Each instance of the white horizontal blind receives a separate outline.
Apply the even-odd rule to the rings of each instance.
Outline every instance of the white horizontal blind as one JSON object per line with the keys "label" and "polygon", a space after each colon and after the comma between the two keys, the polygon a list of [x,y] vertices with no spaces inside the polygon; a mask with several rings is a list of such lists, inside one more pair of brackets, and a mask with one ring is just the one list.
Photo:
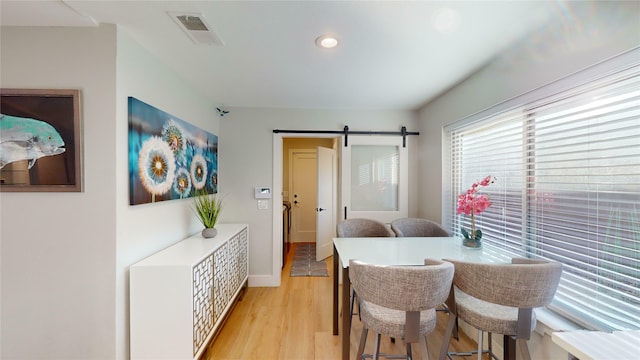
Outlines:
{"label": "white horizontal blind", "polygon": [[564,263],[564,275],[553,306],[564,313],[594,328],[612,329],[638,328],[640,321],[640,69],[632,68],[567,93],[560,94],[528,108],[525,115],[529,120],[525,136],[527,164],[526,201],[527,211],[525,239],[527,239],[526,256],[556,260]]}
{"label": "white horizontal blind", "polygon": [[453,220],[452,228],[455,236],[462,237],[460,228],[471,230],[471,220],[469,216],[456,215],[456,195],[464,193],[474,183],[490,175],[496,177],[497,181],[487,187],[481,188],[480,192],[489,196],[492,206],[476,217],[476,227],[483,232],[483,240],[492,239],[491,244],[499,246],[506,251],[518,256],[522,254],[522,224],[523,154],[523,118],[521,108],[494,116],[490,119],[459,129],[453,130],[450,134],[451,152],[452,188],[454,192],[451,202],[449,218]]}
{"label": "white horizontal blind", "polygon": [[456,235],[460,237],[460,227],[470,228],[470,218],[455,214],[455,196],[465,191],[472,183],[489,175],[496,176],[497,182],[480,190],[489,196],[492,206],[477,218],[476,224],[483,232],[483,246],[496,246],[514,255],[555,260],[564,263],[563,278],[551,308],[590,328],[599,330],[640,328],[640,67],[636,66],[563,93],[557,94],[521,108],[499,113],[469,125],[449,131],[451,174],[450,225]]}

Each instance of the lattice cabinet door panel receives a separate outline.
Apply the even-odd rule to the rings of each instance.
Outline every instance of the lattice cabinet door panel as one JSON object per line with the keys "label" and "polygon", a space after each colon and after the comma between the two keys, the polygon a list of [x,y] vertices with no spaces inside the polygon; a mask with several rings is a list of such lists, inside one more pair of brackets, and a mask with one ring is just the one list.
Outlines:
{"label": "lattice cabinet door panel", "polygon": [[240,239],[238,235],[228,241],[229,253],[229,260],[228,258],[229,266],[229,287],[234,293],[240,286],[239,282],[240,280],[237,273],[239,266],[238,264],[240,253],[239,243]]}
{"label": "lattice cabinet door panel", "polygon": [[232,249],[231,254],[233,254],[230,258],[231,265],[230,268],[232,270],[230,275],[231,277],[232,288],[236,291],[242,286],[244,279],[248,277],[248,243],[247,232],[242,232],[229,241],[229,247]]}
{"label": "lattice cabinet door panel", "polygon": [[230,294],[229,283],[228,254],[228,247],[229,243],[227,242],[214,253],[214,264],[213,269],[214,275],[214,291],[213,295],[214,299],[214,310],[215,322],[222,316],[227,305]]}
{"label": "lattice cabinet door panel", "polygon": [[214,287],[213,276],[213,255],[210,255],[194,267],[193,272],[193,355],[195,356],[199,350],[204,344],[215,323],[213,307],[213,291]]}
{"label": "lattice cabinet door panel", "polygon": [[248,279],[248,226],[244,224],[217,224],[218,235],[211,239],[205,239],[199,234],[190,237],[135,264],[130,267],[130,327],[131,359],[198,359],[221,324]]}

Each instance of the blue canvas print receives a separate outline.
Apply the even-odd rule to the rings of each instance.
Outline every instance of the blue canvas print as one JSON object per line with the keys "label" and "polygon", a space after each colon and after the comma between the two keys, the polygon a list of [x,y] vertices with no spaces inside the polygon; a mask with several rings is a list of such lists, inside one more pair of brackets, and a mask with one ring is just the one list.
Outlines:
{"label": "blue canvas print", "polygon": [[217,155],[218,137],[137,99],[129,96],[128,100],[129,130],[129,163],[130,203],[132,205],[169,200],[188,198],[202,192],[210,194],[217,193],[217,173],[218,163]]}

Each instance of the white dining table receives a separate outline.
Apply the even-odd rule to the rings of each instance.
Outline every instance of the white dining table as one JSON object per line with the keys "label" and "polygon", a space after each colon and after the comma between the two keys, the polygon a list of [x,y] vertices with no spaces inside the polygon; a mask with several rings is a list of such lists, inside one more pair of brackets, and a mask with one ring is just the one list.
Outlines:
{"label": "white dining table", "polygon": [[[333,238],[334,258],[333,335],[339,335],[339,270],[342,269],[342,297],[341,302],[343,311],[342,318],[342,360],[349,360],[351,317],[349,313],[350,297],[349,261],[353,259],[376,265],[423,265],[426,258],[437,259],[448,259],[472,262],[487,263],[510,263],[512,258],[497,250],[487,246],[477,249],[470,249],[463,246],[461,239],[450,237],[386,237],[382,238],[367,237],[363,238]],[[515,353],[515,344],[508,340],[509,344],[505,343],[505,353]]]}
{"label": "white dining table", "polygon": [[621,359],[637,359],[640,355],[640,330],[615,331],[610,333],[599,331],[594,331],[578,330],[580,331],[556,332],[552,333],[552,341],[564,349],[569,353],[568,359],[577,358],[581,360],[598,360]]}

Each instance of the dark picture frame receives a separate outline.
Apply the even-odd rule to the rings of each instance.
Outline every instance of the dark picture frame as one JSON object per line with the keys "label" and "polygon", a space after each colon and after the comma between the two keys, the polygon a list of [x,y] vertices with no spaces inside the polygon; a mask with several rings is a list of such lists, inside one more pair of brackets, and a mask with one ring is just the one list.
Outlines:
{"label": "dark picture frame", "polygon": [[83,147],[80,110],[81,92],[77,89],[0,89],[0,192],[83,192],[82,165],[82,147]]}

